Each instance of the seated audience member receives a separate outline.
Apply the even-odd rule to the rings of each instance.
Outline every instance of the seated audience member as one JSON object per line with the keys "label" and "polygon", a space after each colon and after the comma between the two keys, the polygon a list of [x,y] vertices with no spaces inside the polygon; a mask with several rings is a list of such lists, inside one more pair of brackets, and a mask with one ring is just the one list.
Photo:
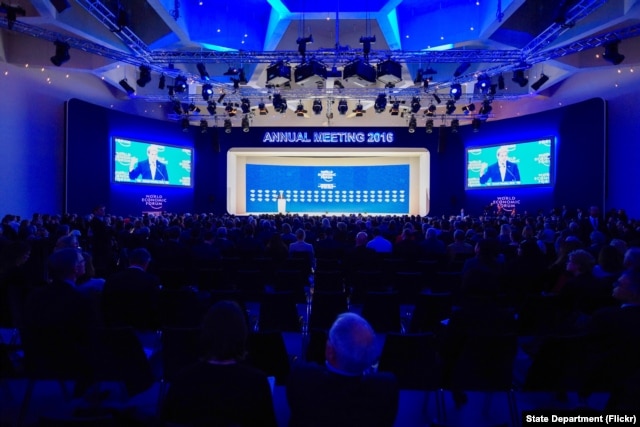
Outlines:
{"label": "seated audience member", "polygon": [[311,268],[315,269],[315,257],[313,245],[306,242],[305,243],[306,233],[304,229],[300,228],[296,230],[296,241],[290,244],[289,245],[289,256],[293,258],[294,257],[304,257],[308,258]]}
{"label": "seated audience member", "polygon": [[18,328],[22,326],[22,321],[25,303],[28,296],[35,284],[27,268],[27,263],[31,254],[31,247],[27,242],[21,241],[7,243],[0,251],[0,324],[3,327],[13,327]]}
{"label": "seated audience member", "polygon": [[[425,238],[419,244],[420,248],[420,252],[423,258],[430,259],[437,259],[441,256],[445,254],[447,249],[443,241],[438,238],[436,228],[431,227],[426,230],[425,234]],[[454,243],[455,241],[455,235],[457,231],[459,231],[464,235],[464,231],[460,230],[455,230],[454,233]]]}
{"label": "seated audience member", "polygon": [[585,250],[580,249],[570,253],[566,269],[571,274],[559,294],[566,305],[567,310],[575,315],[590,315],[595,309],[603,307],[610,303],[610,285],[605,282],[597,280],[592,273],[595,261],[592,255]]}
{"label": "seated audience member", "polygon": [[597,257],[597,262],[593,269],[593,274],[596,278],[612,284],[623,270],[623,256],[614,246],[608,245],[604,245],[600,250]]}
{"label": "seated audience member", "polygon": [[393,248],[392,243],[388,240],[381,234],[380,229],[376,227],[372,230],[373,238],[365,246],[372,249],[378,253],[391,253]]}
{"label": "seated audience member", "polygon": [[[624,401],[629,401],[629,396],[621,395],[618,389],[623,389],[634,374],[638,372],[638,360],[640,360],[640,271],[626,270],[614,285],[612,296],[620,305],[607,307],[594,312],[587,329],[594,349],[589,352],[589,357],[595,388],[604,383],[612,392],[610,406],[617,407]],[[635,407],[625,409],[638,409],[636,394]]]}
{"label": "seated audience member", "polygon": [[630,269],[640,271],[640,247],[631,247],[626,251],[624,256],[623,263],[625,269]]}
{"label": "seated audience member", "polygon": [[130,326],[139,330],[155,330],[159,325],[159,303],[160,281],[156,276],[147,272],[151,259],[150,253],[145,248],[138,248],[131,251],[128,258],[130,267],[122,271],[112,274],[106,281],[103,288],[102,301],[102,310],[105,322],[108,326]]}
{"label": "seated audience member", "polygon": [[291,414],[289,427],[334,426],[338,427],[365,426],[369,427],[382,426],[393,426],[398,408],[399,391],[395,377],[388,373],[375,373],[371,372],[378,355],[375,335],[373,330],[366,320],[354,313],[344,313],[339,316],[330,329],[325,351],[326,362],[324,367],[314,364],[301,364],[293,367],[287,384],[286,394]]}
{"label": "seated audience member", "polygon": [[171,384],[162,408],[162,413],[164,420],[184,426],[218,426],[269,427],[277,425],[269,383],[266,375],[260,371],[241,363],[244,358],[248,331],[245,315],[237,303],[229,301],[220,301],[212,306],[203,320],[201,340],[204,356],[200,361],[182,370]]}

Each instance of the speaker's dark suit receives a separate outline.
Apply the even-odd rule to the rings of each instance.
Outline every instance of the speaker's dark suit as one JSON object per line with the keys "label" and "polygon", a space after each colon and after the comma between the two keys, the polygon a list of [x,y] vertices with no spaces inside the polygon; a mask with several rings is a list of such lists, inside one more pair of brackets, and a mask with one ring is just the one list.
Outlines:
{"label": "speaker's dark suit", "polygon": [[506,166],[505,176],[503,182],[501,175],[499,165],[497,162],[489,166],[485,174],[480,177],[480,184],[486,184],[489,180],[493,183],[506,182],[513,182],[520,181],[520,176],[517,164],[507,161]]}
{"label": "speaker's dark suit", "polygon": [[133,170],[129,172],[129,177],[133,180],[139,177],[143,179],[150,180],[165,181],[169,181],[169,177],[165,163],[156,162],[156,170],[155,177],[152,178],[151,167],[148,159],[143,161],[139,161],[136,166]]}

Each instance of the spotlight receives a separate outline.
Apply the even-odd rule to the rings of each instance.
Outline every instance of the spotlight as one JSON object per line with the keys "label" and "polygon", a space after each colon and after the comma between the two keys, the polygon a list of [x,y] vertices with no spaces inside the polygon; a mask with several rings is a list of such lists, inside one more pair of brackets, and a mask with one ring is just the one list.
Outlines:
{"label": "spotlight", "polygon": [[226,104],[225,111],[230,117],[234,117],[236,115],[237,111],[234,105],[230,102]]}
{"label": "spotlight", "polygon": [[340,89],[344,89],[344,86],[340,80],[335,80],[334,83],[334,87]]}
{"label": "spotlight", "polygon": [[301,117],[305,117],[307,110],[305,110],[304,106],[302,103],[302,101],[300,101],[296,108],[295,112],[296,116]]}
{"label": "spotlight", "polygon": [[245,115],[250,113],[250,100],[247,98],[242,98],[241,101],[241,110],[244,115],[245,113]]}
{"label": "spotlight", "polygon": [[395,116],[399,115],[400,106],[400,102],[396,100],[397,101],[394,101],[389,111],[391,115]]}
{"label": "spotlight", "polygon": [[322,111],[323,110],[322,101],[318,99],[315,99],[313,102],[312,111],[317,115],[319,115]]}
{"label": "spotlight", "polygon": [[1,5],[2,10],[6,13],[8,28],[10,30],[12,29],[17,18],[17,15],[26,16],[26,11],[22,7],[15,5],[8,5],[3,2]]}
{"label": "spotlight", "polygon": [[436,101],[438,105],[439,104],[441,103],[441,99],[440,98],[437,94],[438,93],[433,93],[433,97],[435,101]]}
{"label": "spotlight", "polygon": [[140,65],[139,68],[139,72],[140,74],[138,79],[136,83],[138,87],[143,87],[148,83],[151,81],[151,71],[149,67],[145,65]]}
{"label": "spotlight", "polygon": [[448,100],[446,104],[446,114],[450,115],[453,114],[456,108],[454,100]]}
{"label": "spotlight", "polygon": [[455,83],[451,85],[450,92],[450,96],[456,100],[460,99],[460,98],[462,94],[462,89],[460,84],[459,83]]}
{"label": "spotlight", "polygon": [[226,95],[227,94],[223,93],[218,97],[217,102],[218,104],[222,103]]}
{"label": "spotlight", "polygon": [[306,45],[313,42],[314,41],[312,36],[310,33],[309,37],[300,37],[295,41],[298,45],[298,51],[302,57],[303,58],[303,62],[305,61],[306,51]]}
{"label": "spotlight", "polygon": [[223,75],[228,76],[234,76],[239,74],[239,69],[234,67],[229,67],[227,71],[223,73]]}
{"label": "spotlight", "polygon": [[544,85],[549,79],[549,77],[542,73],[541,74],[538,80],[531,85],[531,89],[535,90],[533,91],[538,91],[542,85]]}
{"label": "spotlight", "polygon": [[498,78],[498,89],[503,90],[505,89],[505,82],[504,77],[501,73]]}
{"label": "spotlight", "polygon": [[197,114],[201,112],[200,108],[197,107],[194,103],[190,103],[188,107],[188,111],[194,114]]}
{"label": "spotlight", "polygon": [[208,101],[213,94],[213,87],[211,84],[207,83],[202,86],[202,96],[203,100]]}
{"label": "spotlight", "polygon": [[249,119],[247,115],[245,115],[242,119],[241,123],[242,131],[246,133],[250,131],[250,123]]}
{"label": "spotlight", "polygon": [[433,131],[433,127],[434,123],[433,119],[428,119],[426,122],[425,129],[427,134],[431,134]]}
{"label": "spotlight", "polygon": [[282,85],[291,81],[291,66],[287,64],[282,60],[281,60],[271,65],[267,68],[267,74],[266,83],[268,84],[277,86]]}
{"label": "spotlight", "polygon": [[230,119],[225,119],[224,122],[224,132],[228,134],[231,133],[232,129],[232,123]]}
{"label": "spotlight", "polygon": [[216,101],[210,100],[207,105],[207,111],[208,111],[210,115],[216,115],[216,108],[217,106],[215,102]]}
{"label": "spotlight", "polygon": [[491,78],[486,74],[482,74],[478,76],[476,86],[481,93],[486,94],[487,94],[490,89],[491,85]]}
{"label": "spotlight", "polygon": [[172,108],[175,114],[180,115],[182,115],[183,114],[182,107],[179,101],[178,100],[174,100],[172,103]]}
{"label": "spotlight", "polygon": [[128,84],[127,79],[122,79],[119,83],[122,88],[127,92],[127,94],[131,96],[132,95],[135,93],[135,89]]}
{"label": "spotlight", "polygon": [[206,133],[208,129],[208,124],[206,120],[205,119],[201,119],[200,124],[200,129],[201,133]]}
{"label": "spotlight", "polygon": [[416,112],[417,114],[421,107],[421,106],[419,97],[413,97],[411,103],[411,112],[415,114]]}
{"label": "spotlight", "polygon": [[461,64],[460,64],[454,73],[454,77],[459,77],[469,68],[471,64],[469,62],[465,62]]}
{"label": "spotlight", "polygon": [[416,129],[417,123],[415,116],[415,115],[412,114],[409,120],[408,127],[408,132],[410,133],[414,133]]}
{"label": "spotlight", "polygon": [[365,59],[368,59],[369,54],[371,50],[371,44],[376,42],[376,38],[375,35],[373,36],[361,36],[359,40],[360,44],[364,45],[363,46],[363,52]]}
{"label": "spotlight", "polygon": [[462,110],[465,115],[467,115],[476,110],[475,104],[472,103],[468,105],[462,107]]}
{"label": "spotlight", "polygon": [[520,69],[521,70],[514,70],[513,75],[512,81],[516,83],[521,87],[525,87],[528,83],[528,79],[524,75],[524,70]]}
{"label": "spotlight", "polygon": [[181,121],[181,125],[183,132],[188,132],[189,130],[189,119],[187,118],[183,118]]}
{"label": "spotlight", "polygon": [[358,102],[358,103],[353,111],[355,113],[355,117],[362,117],[365,112],[366,112],[360,102]]}
{"label": "spotlight", "polygon": [[384,112],[386,108],[387,102],[386,94],[382,93],[380,93],[377,97],[374,104],[374,108],[376,112],[376,113],[380,113]]}
{"label": "spotlight", "polygon": [[492,110],[491,101],[487,100],[485,100],[479,110],[478,114],[483,115],[489,115]]}
{"label": "spotlight", "polygon": [[451,122],[451,133],[458,133],[459,123],[459,119],[452,119]]}
{"label": "spotlight", "polygon": [[344,115],[347,113],[348,109],[348,104],[346,99],[340,99],[337,107],[339,114]]}
{"label": "spotlight", "polygon": [[164,74],[162,74],[159,79],[158,88],[159,89],[165,89],[166,82],[166,78]]}
{"label": "spotlight", "polygon": [[401,64],[393,60],[389,59],[382,62],[377,65],[377,80],[388,85],[392,85],[401,81],[402,79],[402,68]]}
{"label": "spotlight", "polygon": [[472,129],[474,133],[480,132],[479,131],[479,129],[481,125],[481,120],[477,118],[474,118],[472,121]]}
{"label": "spotlight", "polygon": [[204,63],[197,63],[197,68],[199,73],[202,80],[209,81],[210,79],[209,73],[207,72],[206,67]]}
{"label": "spotlight", "polygon": [[64,63],[68,61],[70,58],[69,52],[70,46],[67,42],[55,41],[54,44],[56,48],[55,55],[50,58],[51,62],[56,66],[60,66]]}
{"label": "spotlight", "polygon": [[614,65],[618,65],[625,59],[624,55],[620,54],[618,49],[620,41],[616,39],[616,41],[608,43],[604,45],[605,51],[602,56],[606,61],[610,62]]}
{"label": "spotlight", "polygon": [[260,115],[266,115],[268,114],[268,110],[263,102],[260,102],[258,105],[259,116]]}
{"label": "spotlight", "polygon": [[434,116],[436,109],[437,109],[435,105],[434,104],[430,104],[428,108],[426,109],[424,114],[428,116]]}
{"label": "spotlight", "polygon": [[177,76],[174,81],[174,89],[176,93],[182,93],[186,90],[188,86],[187,82],[187,78],[183,76]]}
{"label": "spotlight", "polygon": [[287,103],[285,98],[284,98],[279,94],[275,94],[272,101],[275,111],[280,113],[283,114],[286,112],[287,108]]}

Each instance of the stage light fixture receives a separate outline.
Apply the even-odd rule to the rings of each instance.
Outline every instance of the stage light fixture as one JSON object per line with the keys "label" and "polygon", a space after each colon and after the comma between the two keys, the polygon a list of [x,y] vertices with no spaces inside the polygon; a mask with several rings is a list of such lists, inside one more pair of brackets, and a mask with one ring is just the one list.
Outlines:
{"label": "stage light fixture", "polygon": [[239,74],[240,72],[240,70],[238,68],[229,66],[227,71],[224,72],[223,75],[228,76],[234,76]]}
{"label": "stage light fixture", "polygon": [[178,75],[174,80],[174,89],[176,93],[182,93],[186,91],[188,87],[187,80],[188,79],[184,76]]}
{"label": "stage light fixture", "polygon": [[295,83],[300,85],[304,85],[310,81],[316,82],[319,78],[323,80],[327,78],[327,70],[326,66],[322,63],[314,59],[312,59],[309,61],[301,64],[294,68],[294,79]]}
{"label": "stage light fixture", "polygon": [[427,119],[425,126],[425,130],[427,134],[431,134],[433,131],[434,122],[433,119]]}
{"label": "stage light fixture", "polygon": [[451,133],[458,133],[459,123],[459,119],[452,119],[451,122]]}
{"label": "stage light fixture", "polygon": [[266,115],[268,114],[268,110],[264,102],[260,102],[258,105],[258,109],[259,115]]}
{"label": "stage light fixture", "polygon": [[177,100],[173,100],[172,103],[172,108],[175,114],[180,115],[184,114],[183,113],[181,103]]}
{"label": "stage light fixture", "polygon": [[282,60],[281,60],[271,65],[267,68],[267,74],[266,83],[272,85],[278,86],[283,85],[286,83],[290,83],[291,79],[291,66]]}
{"label": "stage light fixture", "polygon": [[213,94],[213,87],[212,85],[207,83],[202,86],[202,97],[204,101],[208,101]]}
{"label": "stage light fixture", "polygon": [[394,85],[402,80],[402,68],[401,64],[393,60],[389,59],[379,63],[377,66],[377,80],[387,85]]}
{"label": "stage light fixture", "polygon": [[418,97],[413,97],[411,103],[411,112],[415,114],[416,113],[418,113],[421,107],[420,98]]}
{"label": "stage light fixture", "polygon": [[165,89],[166,83],[166,76],[163,74],[162,74],[159,79],[158,85],[158,89]]}
{"label": "stage light fixture", "polygon": [[477,81],[476,86],[481,93],[486,94],[487,94],[490,89],[491,85],[491,78],[486,74],[480,74],[477,79]]}
{"label": "stage light fixture", "polygon": [[396,100],[396,101],[393,102],[391,107],[389,111],[391,115],[395,116],[399,115],[400,111],[400,102]]}
{"label": "stage light fixture", "polygon": [[433,95],[432,95],[437,104],[440,104],[441,102],[441,100],[437,93],[434,92]]}
{"label": "stage light fixture", "polygon": [[149,67],[145,65],[140,65],[139,68],[139,77],[136,83],[138,87],[143,87],[148,83],[151,81],[151,71]]}
{"label": "stage light fixture", "polygon": [[6,13],[7,24],[8,30],[12,30],[17,18],[17,15],[26,16],[26,10],[20,6],[16,5],[9,5],[2,2],[0,6],[1,8],[0,10]]}
{"label": "stage light fixture", "polygon": [[301,117],[305,117],[307,111],[302,103],[302,101],[300,101],[296,108],[295,112],[296,116]]}
{"label": "stage light fixture", "polygon": [[524,70],[520,69],[521,70],[514,70],[513,74],[512,81],[516,83],[521,87],[525,87],[528,83],[528,79],[524,75]]}
{"label": "stage light fixture", "polygon": [[416,76],[414,80],[414,84],[418,85],[422,83],[425,79],[424,78],[423,71],[422,69],[418,69],[416,73]]}
{"label": "stage light fixture", "polygon": [[240,107],[243,114],[249,114],[251,109],[250,100],[247,98],[242,98]]}
{"label": "stage light fixture", "polygon": [[216,101],[210,100],[207,105],[207,111],[208,111],[210,115],[216,115],[216,108],[217,106],[215,102]]}
{"label": "stage light fixture", "polygon": [[386,108],[387,102],[386,94],[382,93],[379,93],[374,103],[374,109],[376,113],[380,113],[384,112]]}
{"label": "stage light fixture", "polygon": [[469,62],[465,62],[461,64],[460,64],[454,73],[454,77],[459,77],[465,73],[467,71],[471,64]]}
{"label": "stage light fixture", "polygon": [[466,115],[470,114],[472,112],[476,110],[475,104],[471,103],[471,104],[463,106],[462,109],[463,113]]}
{"label": "stage light fixture", "polygon": [[503,90],[505,89],[505,82],[504,77],[501,73],[498,78],[498,89]]}
{"label": "stage light fixture", "polygon": [[353,111],[355,113],[355,117],[362,117],[365,112],[366,112],[360,102],[358,102]]}
{"label": "stage light fixture", "polygon": [[184,118],[182,119],[181,120],[181,127],[183,132],[188,132],[190,124],[189,125],[189,120],[188,118]]}
{"label": "stage light fixture", "polygon": [[303,62],[305,61],[306,53],[306,45],[314,42],[312,35],[311,34],[307,37],[299,37],[296,41],[296,42],[298,46],[298,51],[301,56],[302,56],[303,60]]}
{"label": "stage light fixture", "polygon": [[250,122],[248,116],[249,115],[244,115],[244,116],[241,121],[241,124],[242,130],[245,134],[246,133],[250,131]]}
{"label": "stage light fixture", "polygon": [[201,119],[200,122],[200,129],[201,133],[206,133],[208,129],[208,124],[206,120],[205,119]]}
{"label": "stage light fixture", "polygon": [[339,114],[344,115],[348,112],[348,103],[346,99],[340,99],[337,107]]}
{"label": "stage light fixture", "polygon": [[197,114],[201,112],[200,108],[195,105],[194,103],[190,103],[188,107],[189,112],[194,113],[192,114]]}
{"label": "stage light fixture", "polygon": [[417,121],[415,117],[416,116],[412,114],[409,120],[408,127],[408,132],[410,133],[414,133],[416,129],[417,125]]}
{"label": "stage light fixture", "polygon": [[237,110],[233,104],[234,103],[228,102],[225,107],[225,112],[229,115],[227,116],[233,117],[237,114]]}
{"label": "stage light fixture", "polygon": [[535,90],[533,91],[538,91],[541,87],[543,85],[549,80],[549,77],[542,73],[541,74],[538,80],[531,85],[531,89]]}
{"label": "stage light fixture", "polygon": [[[334,84],[333,82],[334,88],[343,89],[344,89],[344,86],[340,80],[334,80]],[[342,77],[342,74],[340,74],[340,77]]]}
{"label": "stage light fixture", "polygon": [[197,63],[197,69],[199,73],[202,80],[209,81],[210,79],[209,73],[207,71],[206,67],[204,63]]}
{"label": "stage light fixture", "polygon": [[491,101],[487,100],[484,100],[478,112],[478,114],[483,115],[489,115],[492,110]]}
{"label": "stage light fixture", "polygon": [[472,121],[472,129],[474,133],[478,133],[481,125],[481,120],[477,118],[474,118]]}
{"label": "stage light fixture", "polygon": [[448,100],[446,104],[446,114],[450,115],[454,113],[456,108],[454,100]]}
{"label": "stage light fixture", "polygon": [[228,134],[230,134],[232,130],[232,123],[230,119],[225,119],[224,122],[224,132]]}
{"label": "stage light fixture", "polygon": [[281,96],[281,94],[274,94],[273,96],[272,103],[275,111],[281,113],[285,113],[287,108],[287,106],[286,99]]}
{"label": "stage light fixture", "polygon": [[135,93],[135,89],[129,85],[126,78],[121,80],[120,79],[119,85],[125,90],[129,96],[133,95]]}
{"label": "stage light fixture", "polygon": [[69,50],[70,46],[68,43],[56,40],[54,41],[55,49],[55,54],[50,59],[53,64],[58,67],[69,60],[70,60]]}
{"label": "stage light fixture", "polygon": [[462,89],[461,84],[457,83],[455,83],[451,85],[450,90],[450,95],[453,99],[457,100],[461,98],[462,93]]}
{"label": "stage light fixture", "polygon": [[322,102],[320,99],[316,99],[313,101],[312,110],[316,115],[322,114],[321,113],[323,109]]}
{"label": "stage light fixture", "polygon": [[621,63],[625,58],[625,56],[619,53],[619,46],[620,40],[615,41],[611,42],[604,45],[605,51],[602,56],[605,60],[613,64],[613,65],[617,65]]}
{"label": "stage light fixture", "polygon": [[363,84],[365,85],[369,83],[375,83],[377,75],[376,68],[368,63],[364,61],[360,60],[356,60],[346,65],[343,70],[343,79],[347,80],[351,78],[355,78],[357,83]]}
{"label": "stage light fixture", "polygon": [[359,43],[363,45],[363,54],[366,60],[367,59],[371,50],[371,44],[375,43],[376,39],[375,35],[373,36],[361,36],[359,40]]}
{"label": "stage light fixture", "polygon": [[428,116],[434,116],[437,108],[434,104],[431,103],[425,110],[424,114]]}

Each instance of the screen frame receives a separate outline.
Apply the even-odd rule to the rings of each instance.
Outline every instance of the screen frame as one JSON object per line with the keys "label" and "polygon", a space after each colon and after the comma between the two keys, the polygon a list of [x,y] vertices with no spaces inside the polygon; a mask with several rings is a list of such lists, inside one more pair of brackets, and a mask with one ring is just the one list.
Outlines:
{"label": "screen frame", "polygon": [[[494,143],[483,145],[470,145],[464,147],[464,181],[465,191],[506,189],[553,188],[555,185],[555,166],[557,154],[556,151],[556,137],[551,135],[541,137],[507,141],[498,143]],[[533,184],[515,184],[493,185],[483,185],[472,187],[469,186],[469,152],[473,150],[480,149],[485,150],[495,148],[502,146],[516,146],[529,143],[541,142],[545,140],[550,140],[549,157],[549,183]]]}
{"label": "screen frame", "polygon": [[[156,141],[141,140],[137,138],[126,137],[114,135],[115,136],[111,136],[110,153],[110,183],[113,185],[128,185],[136,187],[139,186],[149,186],[165,188],[188,189],[193,189],[194,185],[194,175],[195,153],[194,147]],[[146,145],[155,145],[174,149],[183,150],[188,149],[190,152],[190,157],[191,169],[189,173],[190,181],[190,185],[185,185],[157,182],[146,182],[124,181],[118,181],[115,179],[116,149],[117,139],[119,139]]]}

